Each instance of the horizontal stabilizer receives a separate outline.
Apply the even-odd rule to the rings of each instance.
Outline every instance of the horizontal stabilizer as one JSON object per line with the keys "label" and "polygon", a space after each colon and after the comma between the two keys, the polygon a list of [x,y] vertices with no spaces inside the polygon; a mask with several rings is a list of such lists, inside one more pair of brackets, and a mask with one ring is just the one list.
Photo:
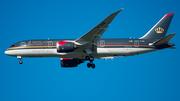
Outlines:
{"label": "horizontal stabilizer", "polygon": [[176,47],[167,47],[170,49],[176,49]]}
{"label": "horizontal stabilizer", "polygon": [[163,44],[167,44],[170,40],[176,33],[173,33],[169,35],[164,37],[153,43],[154,46],[163,45]]}

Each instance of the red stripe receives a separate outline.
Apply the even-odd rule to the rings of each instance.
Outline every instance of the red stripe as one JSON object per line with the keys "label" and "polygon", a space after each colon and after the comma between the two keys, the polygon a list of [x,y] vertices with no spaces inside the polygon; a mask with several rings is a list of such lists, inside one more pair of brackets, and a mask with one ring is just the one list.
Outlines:
{"label": "red stripe", "polygon": [[163,19],[170,15],[174,14],[176,13],[169,13],[165,15]]}
{"label": "red stripe", "polygon": [[69,58],[62,58],[62,60],[69,60]]}
{"label": "red stripe", "polygon": [[60,41],[58,42],[59,46],[60,46],[65,44],[69,42],[66,41]]}

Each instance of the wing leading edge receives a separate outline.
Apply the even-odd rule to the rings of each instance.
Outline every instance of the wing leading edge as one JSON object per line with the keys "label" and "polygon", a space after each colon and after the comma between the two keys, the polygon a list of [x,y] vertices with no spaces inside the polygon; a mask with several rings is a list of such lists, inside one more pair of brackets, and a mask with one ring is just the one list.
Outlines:
{"label": "wing leading edge", "polygon": [[119,12],[123,10],[124,9],[121,9],[115,12],[110,15],[96,26],[88,32],[76,40],[74,41],[78,43],[83,43],[84,47],[83,45],[80,49],[77,50],[83,50],[88,48],[92,51],[95,51],[96,53],[97,49],[97,42],[102,35],[107,29],[109,25]]}

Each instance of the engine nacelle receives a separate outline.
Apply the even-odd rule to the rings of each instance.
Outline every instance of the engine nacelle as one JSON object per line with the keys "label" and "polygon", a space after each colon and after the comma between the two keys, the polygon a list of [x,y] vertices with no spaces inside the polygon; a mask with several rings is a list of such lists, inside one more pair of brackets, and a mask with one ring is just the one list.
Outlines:
{"label": "engine nacelle", "polygon": [[61,67],[76,67],[81,63],[83,63],[83,61],[79,59],[72,59],[66,58],[62,58],[61,61]]}
{"label": "engine nacelle", "polygon": [[59,43],[58,41],[56,45],[57,51],[58,52],[70,52],[74,51],[75,47],[74,43],[73,42],[63,41],[59,41]]}

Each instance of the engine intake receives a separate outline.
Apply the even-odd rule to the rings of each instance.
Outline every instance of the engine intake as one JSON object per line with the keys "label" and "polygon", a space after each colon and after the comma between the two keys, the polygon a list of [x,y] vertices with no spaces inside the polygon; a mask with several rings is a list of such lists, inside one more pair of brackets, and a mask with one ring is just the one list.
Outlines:
{"label": "engine intake", "polygon": [[58,41],[56,45],[57,51],[58,52],[70,52],[74,51],[75,47],[74,43],[73,42],[63,41],[59,41],[59,43]]}

